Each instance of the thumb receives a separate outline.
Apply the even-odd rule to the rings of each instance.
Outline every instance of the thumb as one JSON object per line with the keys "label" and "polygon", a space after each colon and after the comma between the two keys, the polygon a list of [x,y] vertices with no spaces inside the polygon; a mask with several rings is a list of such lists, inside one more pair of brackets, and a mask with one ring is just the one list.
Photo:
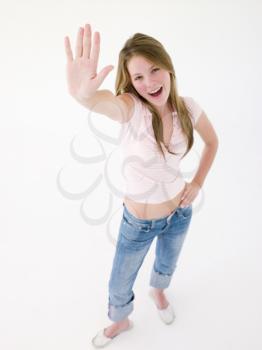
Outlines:
{"label": "thumb", "polygon": [[189,183],[185,182],[185,186],[183,192],[182,193],[181,200],[183,200],[185,196],[187,190],[188,184]]}
{"label": "thumb", "polygon": [[110,72],[111,71],[113,70],[114,66],[110,65],[112,66],[107,66],[105,67],[98,73],[97,78],[98,83],[100,86],[106,77]]}

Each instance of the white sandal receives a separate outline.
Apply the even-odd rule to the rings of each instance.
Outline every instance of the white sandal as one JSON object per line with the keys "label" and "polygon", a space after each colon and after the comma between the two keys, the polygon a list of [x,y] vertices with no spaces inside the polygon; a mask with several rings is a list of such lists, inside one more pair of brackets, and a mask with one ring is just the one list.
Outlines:
{"label": "white sandal", "polygon": [[108,337],[104,334],[105,328],[100,330],[94,338],[92,339],[92,343],[94,347],[99,348],[105,347],[107,345],[116,337],[124,332],[129,330],[133,328],[134,324],[133,325],[133,321],[129,320],[129,326],[127,329],[123,330],[119,333],[112,337]]}
{"label": "white sandal", "polygon": [[[163,322],[166,324],[172,324],[176,316],[175,315],[173,308],[171,304],[169,304],[167,308],[163,309],[158,309],[157,307],[158,314]],[[154,297],[153,291],[152,288],[149,292],[149,296],[151,297],[154,302],[155,306],[156,305]]]}

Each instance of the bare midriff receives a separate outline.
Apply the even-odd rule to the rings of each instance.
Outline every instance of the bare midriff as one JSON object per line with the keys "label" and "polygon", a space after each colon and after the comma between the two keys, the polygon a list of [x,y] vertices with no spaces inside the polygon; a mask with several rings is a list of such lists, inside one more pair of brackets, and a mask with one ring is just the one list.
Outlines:
{"label": "bare midriff", "polygon": [[145,203],[136,202],[127,197],[124,197],[124,203],[130,213],[134,215],[136,217],[140,219],[150,220],[154,219],[158,219],[169,215],[179,206],[184,188],[175,196],[175,197],[170,200],[163,202],[155,204]]}

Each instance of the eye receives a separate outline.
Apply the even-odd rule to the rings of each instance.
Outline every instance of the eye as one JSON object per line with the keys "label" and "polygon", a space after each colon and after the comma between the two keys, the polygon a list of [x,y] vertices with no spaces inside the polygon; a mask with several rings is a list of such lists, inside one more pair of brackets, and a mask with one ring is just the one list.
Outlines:
{"label": "eye", "polygon": [[[151,71],[154,72],[155,72],[159,70],[159,68],[155,68]],[[139,76],[134,79],[135,80],[137,80],[142,78],[143,77]]]}

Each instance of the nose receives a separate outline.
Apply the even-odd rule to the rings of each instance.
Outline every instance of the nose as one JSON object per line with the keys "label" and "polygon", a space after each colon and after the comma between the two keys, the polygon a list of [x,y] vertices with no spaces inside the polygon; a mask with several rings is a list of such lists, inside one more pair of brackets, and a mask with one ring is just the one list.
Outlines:
{"label": "nose", "polygon": [[145,78],[145,85],[147,92],[149,92],[155,88],[156,88],[156,84],[157,85],[155,81],[152,78],[148,77],[149,78]]}
{"label": "nose", "polygon": [[158,84],[157,83],[152,81],[153,82],[148,83],[146,86],[146,91],[149,92],[156,89],[158,86]]}

